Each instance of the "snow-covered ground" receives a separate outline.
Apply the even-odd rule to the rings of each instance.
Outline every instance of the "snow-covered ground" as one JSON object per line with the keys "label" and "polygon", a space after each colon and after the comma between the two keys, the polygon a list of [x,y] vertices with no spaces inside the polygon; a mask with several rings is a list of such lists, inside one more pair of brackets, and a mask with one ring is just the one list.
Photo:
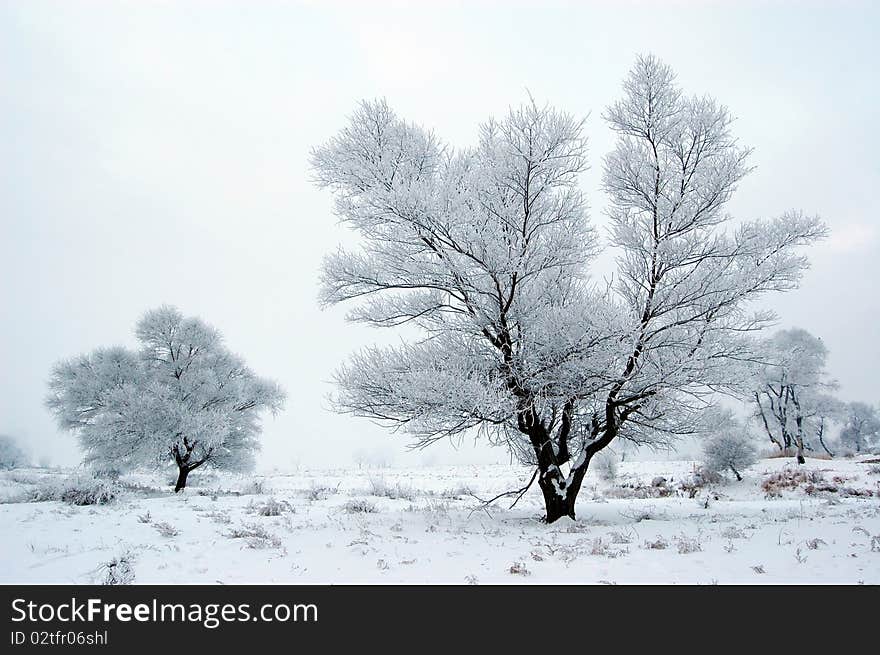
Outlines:
{"label": "snow-covered ground", "polygon": [[[115,572],[138,583],[753,583],[880,583],[880,464],[862,459],[810,460],[800,468],[790,459],[763,459],[746,471],[742,482],[727,479],[690,492],[679,485],[692,479],[694,462],[625,462],[613,482],[600,481],[592,470],[579,499],[577,522],[566,519],[549,526],[541,522],[541,498],[534,486],[512,510],[509,498],[485,509],[477,500],[523,486],[531,472],[521,467],[495,466],[407,469],[306,470],[262,476],[192,475],[190,488],[175,496],[162,478],[142,475],[123,476],[123,496],[108,505],[79,506],[58,502],[20,502],[38,489],[66,477],[71,472],[28,469],[0,473],[0,583],[88,583],[104,581],[115,557]],[[777,473],[802,473],[798,486],[768,494],[762,484]],[[652,484],[658,475],[668,480],[661,487]]]}

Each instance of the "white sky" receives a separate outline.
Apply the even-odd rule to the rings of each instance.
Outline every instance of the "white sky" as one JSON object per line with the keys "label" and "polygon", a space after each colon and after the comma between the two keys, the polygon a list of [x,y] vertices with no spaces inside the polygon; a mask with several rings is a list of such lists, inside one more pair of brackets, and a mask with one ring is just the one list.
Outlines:
{"label": "white sky", "polygon": [[0,431],[24,439],[34,454],[49,453],[56,464],[78,461],[74,437],[58,433],[42,402],[53,361],[113,343],[133,345],[133,325],[145,309],[167,302],[216,325],[258,374],[278,379],[290,393],[285,413],[266,420],[262,466],[349,464],[357,453],[399,464],[508,461],[502,450],[441,445],[420,453],[407,452],[404,435],[390,435],[366,421],[334,415],[326,410],[329,374],[349,352],[384,335],[343,322],[344,307],[321,311],[316,304],[320,258],[348,236],[335,222],[330,195],[309,184],[308,151],[336,132],[359,100],[383,95],[402,116],[430,127],[455,146],[472,143],[479,122],[533,96],[588,119],[593,167],[582,180],[599,226],[606,200],[598,188],[602,157],[611,147],[612,135],[599,116],[620,94],[621,83],[637,53],[653,52],[673,67],[685,92],[714,95],[738,117],[734,132],[754,149],[755,172],[743,182],[729,209],[741,219],[776,215],[792,207],[822,215],[832,228],[832,239],[812,251],[813,266],[800,291],[773,299],[784,326],[799,325],[824,338],[831,351],[830,367],[846,400],[880,401],[877,286],[880,269],[878,86],[880,14],[876,3],[737,2],[493,3],[75,2],[0,1]]}

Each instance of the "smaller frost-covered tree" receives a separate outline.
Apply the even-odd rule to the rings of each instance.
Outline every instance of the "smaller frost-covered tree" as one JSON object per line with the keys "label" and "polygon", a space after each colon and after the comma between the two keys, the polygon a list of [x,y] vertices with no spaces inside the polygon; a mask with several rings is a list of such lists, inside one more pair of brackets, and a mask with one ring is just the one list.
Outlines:
{"label": "smaller frost-covered tree", "polygon": [[811,397],[810,407],[812,411],[809,421],[812,425],[819,444],[829,457],[835,457],[828,444],[828,437],[829,427],[832,422],[837,422],[843,419],[846,407],[845,403],[832,395],[824,393],[813,393]]}
{"label": "smaller frost-covered tree", "polygon": [[29,463],[29,459],[24,451],[18,444],[14,438],[6,435],[0,435],[0,469],[13,469],[25,466]]}
{"label": "smaller frost-covered tree", "polygon": [[715,416],[711,430],[712,434],[703,443],[704,464],[707,469],[718,473],[729,470],[736,476],[737,480],[742,481],[741,471],[756,462],[756,451],[751,435],[746,427],[739,422],[730,412],[721,412]]}
{"label": "smaller frost-covered tree", "polygon": [[851,402],[846,405],[845,414],[845,424],[840,434],[840,440],[842,444],[858,453],[871,448],[880,442],[880,416],[877,409],[864,402]]}
{"label": "smaller frost-covered tree", "polygon": [[828,378],[825,367],[828,351],[821,339],[800,328],[779,331],[763,342],[765,365],[761,366],[753,395],[757,416],[771,441],[783,452],[794,446],[798,463],[804,463],[805,437],[812,429],[819,435],[820,427],[824,434],[824,423],[831,413],[834,403],[827,392],[837,388],[837,383]]}
{"label": "smaller frost-covered tree", "polygon": [[105,470],[123,470],[172,462],[179,468],[175,491],[185,488],[188,474],[202,465],[238,470],[251,468],[260,432],[259,415],[263,410],[278,411],[284,402],[284,393],[276,383],[256,376],[239,357],[227,349],[218,331],[197,318],[186,318],[175,308],[165,306],[147,312],[137,325],[136,335],[142,346],[136,353],[120,347],[104,348],[59,363],[53,368],[47,405],[54,414],[61,428],[77,432],[87,463]]}

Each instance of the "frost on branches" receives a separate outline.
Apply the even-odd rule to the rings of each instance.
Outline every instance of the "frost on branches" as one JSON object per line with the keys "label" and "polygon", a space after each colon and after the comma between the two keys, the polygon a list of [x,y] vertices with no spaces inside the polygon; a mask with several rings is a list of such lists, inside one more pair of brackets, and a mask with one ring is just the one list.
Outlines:
{"label": "frost on branches", "polygon": [[758,379],[753,395],[757,417],[773,444],[785,452],[794,447],[798,464],[804,464],[804,450],[810,446],[808,435],[815,434],[825,450],[831,454],[824,442],[826,422],[841,412],[840,403],[829,393],[837,388],[837,383],[828,378],[825,367],[828,351],[821,339],[800,328],[779,331],[762,342],[764,365],[758,369]]}
{"label": "frost on branches", "polygon": [[728,410],[721,410],[716,412],[708,412],[710,426],[703,444],[704,464],[709,471],[720,473],[728,470],[733,473],[738,481],[742,480],[741,471],[755,463],[757,455],[752,436],[744,425]]}
{"label": "frost on branches", "polygon": [[880,413],[877,408],[863,402],[851,402],[846,405],[842,412],[844,419],[844,425],[840,435],[840,441],[845,447],[858,453],[875,448],[880,444]]}
{"label": "frost on branches", "polygon": [[6,435],[0,435],[0,470],[7,469],[13,469],[29,465],[29,459],[26,453],[20,446],[15,439]]}
{"label": "frost on branches", "polygon": [[120,347],[100,349],[54,365],[47,404],[56,417],[61,428],[77,432],[87,464],[120,470],[175,462],[179,472],[175,492],[185,487],[188,473],[203,465],[229,469],[250,469],[260,433],[259,413],[267,409],[274,412],[282,408],[284,393],[276,383],[255,376],[242,360],[226,348],[218,331],[197,318],[185,318],[175,308],[163,307],[147,312],[137,325],[136,335],[142,347],[136,353]]}
{"label": "frost on branches", "polygon": [[[525,463],[536,467],[549,521],[575,514],[575,500],[593,456],[618,438],[657,445],[693,431],[712,394],[732,386],[728,365],[751,355],[748,333],[768,323],[771,313],[748,314],[744,305],[764,292],[794,289],[808,262],[797,250],[824,235],[822,222],[797,212],[733,226],[724,209],[739,180],[748,173],[747,153],[730,134],[729,112],[709,98],[688,98],[678,90],[671,70],[652,57],[640,58],[624,84],[624,97],[604,114],[619,140],[605,162],[603,184],[610,197],[608,239],[603,242],[589,221],[578,179],[587,164],[583,122],[561,111],[529,103],[481,126],[477,145],[456,152],[431,132],[397,117],[384,101],[363,102],[340,133],[312,153],[317,184],[333,190],[338,217],[363,237],[358,251],[341,250],[325,259],[322,297],[326,304],[354,301],[349,319],[378,326],[417,328],[421,336],[401,346],[368,349],[355,355],[337,374],[339,409],[412,433],[418,446],[476,429],[495,443],[506,444]],[[612,283],[599,285],[588,277],[591,259],[603,248],[613,248],[619,267]]]}

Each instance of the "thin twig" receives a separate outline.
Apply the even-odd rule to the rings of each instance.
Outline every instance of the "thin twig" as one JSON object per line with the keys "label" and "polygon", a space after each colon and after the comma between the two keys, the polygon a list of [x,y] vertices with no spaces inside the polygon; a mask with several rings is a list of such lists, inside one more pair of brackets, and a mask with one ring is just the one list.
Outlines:
{"label": "thin twig", "polygon": [[484,509],[496,501],[504,497],[516,495],[517,497],[508,509],[512,509],[528,490],[534,482],[540,469],[537,466],[529,482],[522,488],[501,493],[488,500],[485,500],[472,493],[468,494],[480,502],[481,506],[475,509]]}

